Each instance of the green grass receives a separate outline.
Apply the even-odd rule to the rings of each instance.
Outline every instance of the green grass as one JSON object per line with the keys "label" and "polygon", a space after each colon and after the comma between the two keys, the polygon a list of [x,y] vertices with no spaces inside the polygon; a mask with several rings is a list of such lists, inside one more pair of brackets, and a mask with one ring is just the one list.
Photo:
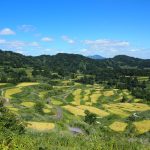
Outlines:
{"label": "green grass", "polygon": [[[15,145],[17,142],[18,149],[38,149],[41,147],[46,149],[44,150],[51,149],[85,149],[90,150],[101,149],[105,150],[106,149],[118,150],[122,149],[137,150],[146,149],[148,146],[144,143],[145,144],[140,143],[140,139],[139,134],[137,138],[137,129],[141,128],[145,124],[144,120],[149,120],[150,118],[149,114],[150,108],[149,104],[142,104],[143,100],[138,101],[130,94],[128,90],[108,89],[103,89],[103,85],[84,85],[76,83],[72,84],[70,81],[64,80],[62,83],[61,80],[57,80],[57,84],[53,87],[47,84],[27,83],[22,83],[15,86],[11,86],[10,89],[6,89],[5,96],[11,99],[10,102],[10,107],[8,106],[11,111],[21,117],[24,121],[29,122],[34,122],[34,125],[28,130],[26,134],[18,137],[16,136],[12,138]],[[84,117],[85,115],[84,110],[88,110],[93,113],[97,114],[97,120],[99,122],[94,125],[89,125],[84,122]],[[48,122],[56,124],[52,131],[40,131],[37,132],[33,129],[42,126],[44,122]],[[84,135],[74,135],[68,130],[68,126],[77,127],[81,128],[84,132]],[[37,112],[34,107],[35,104],[41,101],[44,105],[43,109],[44,113],[42,114]],[[129,103],[120,103],[120,101],[123,96],[125,96],[133,100]],[[55,108],[59,108],[62,112],[62,118],[58,120],[57,116],[58,110]],[[145,130],[144,135],[140,135],[145,140],[149,137],[148,130]],[[133,113],[135,113],[140,117],[131,120]],[[135,130],[130,133],[130,125]],[[137,126],[134,124],[139,121],[141,124]],[[47,101],[48,97],[50,100],[49,104]],[[131,141],[134,140],[134,142],[129,142],[130,137]],[[39,121],[41,124],[37,125]]]}

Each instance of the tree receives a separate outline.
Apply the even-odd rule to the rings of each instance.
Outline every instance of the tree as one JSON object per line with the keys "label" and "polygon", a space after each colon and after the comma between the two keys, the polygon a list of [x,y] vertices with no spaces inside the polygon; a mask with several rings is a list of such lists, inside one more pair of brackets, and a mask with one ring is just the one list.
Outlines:
{"label": "tree", "polygon": [[44,104],[41,102],[37,102],[34,107],[35,109],[38,113],[43,114],[44,112],[43,113]]}
{"label": "tree", "polygon": [[5,133],[9,131],[12,132],[14,132],[19,134],[23,134],[25,132],[25,128],[26,124],[19,118],[14,114],[9,111],[8,109],[4,107],[4,99],[0,98],[0,130]]}
{"label": "tree", "polygon": [[124,95],[123,98],[121,100],[122,103],[126,102],[126,99]]}
{"label": "tree", "polygon": [[87,110],[85,110],[85,115],[86,113],[84,121],[89,124],[95,124],[96,120],[96,115],[92,113],[91,113]]}

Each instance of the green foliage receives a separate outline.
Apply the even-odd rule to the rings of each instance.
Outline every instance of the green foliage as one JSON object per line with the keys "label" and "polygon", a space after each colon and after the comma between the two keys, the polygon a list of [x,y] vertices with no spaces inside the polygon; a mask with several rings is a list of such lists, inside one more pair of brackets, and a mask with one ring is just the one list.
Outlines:
{"label": "green foliage", "polygon": [[25,123],[17,116],[9,111],[8,109],[3,106],[3,102],[0,98],[0,130],[4,132],[7,132],[9,130],[13,132],[15,132],[19,134],[23,134],[25,131]]}
{"label": "green foliage", "polygon": [[96,115],[92,113],[91,113],[87,110],[85,110],[85,115],[86,113],[84,121],[89,124],[95,124],[96,122]]}
{"label": "green foliage", "polygon": [[43,110],[44,106],[44,103],[43,103],[39,101],[39,102],[36,103],[34,107],[35,111],[41,114],[44,114]]}

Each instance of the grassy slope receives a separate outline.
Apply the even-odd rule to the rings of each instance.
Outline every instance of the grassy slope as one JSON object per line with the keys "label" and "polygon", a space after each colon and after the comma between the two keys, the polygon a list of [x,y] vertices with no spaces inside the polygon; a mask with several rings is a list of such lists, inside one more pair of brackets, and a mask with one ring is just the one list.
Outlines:
{"label": "grassy slope", "polygon": [[[22,143],[24,143],[26,149],[29,145],[29,148],[35,149],[40,146],[44,147],[53,148],[56,146],[55,143],[57,140],[58,149],[62,149],[66,147],[75,149],[79,148],[86,147],[86,149],[99,149],[101,148],[106,149],[110,149],[110,147],[114,147],[112,149],[124,147],[126,149],[137,149],[144,148],[147,143],[143,145],[138,142],[139,140],[126,144],[129,142],[128,139],[130,137],[132,142],[132,135],[136,136],[138,133],[135,128],[136,126],[134,122],[138,122],[136,121],[128,120],[128,117],[135,112],[141,113],[141,116],[147,116],[146,121],[150,119],[146,112],[150,110],[149,106],[145,104],[137,104],[119,103],[119,100],[115,100],[124,94],[129,95],[131,94],[127,91],[123,91],[111,89],[105,89],[104,90],[102,86],[94,85],[95,86],[76,84],[72,86],[67,86],[63,85],[55,87],[51,90],[47,90],[43,89],[37,85],[23,83],[25,84],[19,84],[18,88],[21,88],[21,93],[17,93],[10,95],[10,103],[7,107],[15,113],[21,116],[24,120],[29,121],[36,122],[40,121],[42,123],[46,122],[50,123],[54,123],[55,127],[51,133],[34,133],[29,132],[24,136],[19,137],[21,138],[14,137],[14,140],[20,148]],[[97,118],[98,124],[94,126],[95,130],[91,132],[91,128],[83,122],[83,115],[79,116],[75,113],[84,113],[84,108],[91,110],[91,112],[100,113],[107,113],[107,115],[101,116]],[[79,126],[83,131],[88,132],[84,135],[74,136],[69,132],[67,126]],[[34,105],[39,101],[42,101],[44,104],[44,109],[48,111],[43,114],[39,114],[34,108]],[[58,106],[62,111],[63,116],[60,120],[52,116],[57,116],[57,108]],[[50,97],[51,103],[47,105],[46,101],[47,97]],[[147,138],[150,134],[146,133],[143,138]],[[27,146],[24,141],[30,141],[30,144]],[[146,132],[150,129],[148,124],[145,130]],[[118,127],[119,132],[112,132]],[[84,95],[85,93],[89,97],[85,99]],[[77,111],[75,110],[73,114],[71,112],[75,109],[80,109]],[[122,122],[122,124],[115,124],[115,122]],[[64,109],[68,106],[70,106],[69,110]],[[44,91],[44,95],[39,95]],[[58,135],[53,138],[53,134]],[[109,135],[113,135],[109,140]],[[42,144],[39,144],[38,141],[41,141]],[[134,102],[134,98],[133,96],[132,102]],[[42,138],[41,134],[45,134]],[[145,120],[145,118],[140,120],[140,121]],[[15,85],[14,89],[17,87]],[[132,129],[132,132],[129,131]],[[92,141],[89,139],[92,138]],[[21,86],[26,85],[23,87]],[[76,102],[78,103],[71,103]],[[93,146],[96,145],[97,147]],[[13,87],[10,88],[13,89]]]}

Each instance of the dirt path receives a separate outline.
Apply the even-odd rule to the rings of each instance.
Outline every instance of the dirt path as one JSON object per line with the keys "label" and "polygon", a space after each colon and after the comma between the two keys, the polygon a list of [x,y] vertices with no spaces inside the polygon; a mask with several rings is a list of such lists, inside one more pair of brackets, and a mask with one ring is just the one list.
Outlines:
{"label": "dirt path", "polygon": [[7,88],[2,88],[1,91],[1,95],[3,99],[4,97],[5,103],[4,101],[4,105],[8,105],[10,102],[9,98],[5,98],[4,95],[4,90],[9,89]]}

